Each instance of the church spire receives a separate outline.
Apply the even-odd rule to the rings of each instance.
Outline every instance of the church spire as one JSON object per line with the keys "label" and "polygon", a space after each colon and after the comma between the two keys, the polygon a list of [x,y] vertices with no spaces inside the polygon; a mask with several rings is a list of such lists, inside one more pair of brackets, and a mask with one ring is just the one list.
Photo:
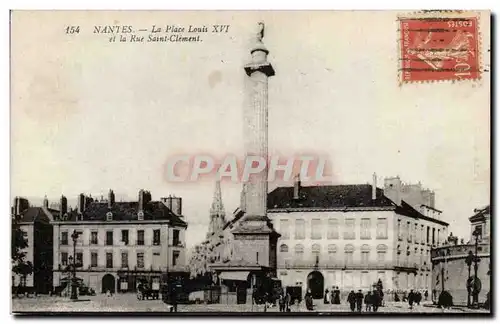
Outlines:
{"label": "church spire", "polygon": [[222,201],[221,189],[220,180],[217,180],[215,186],[213,201],[210,210],[210,222],[209,227],[208,236],[212,235],[213,233],[217,233],[221,231],[226,222],[225,217],[225,212],[224,207]]}

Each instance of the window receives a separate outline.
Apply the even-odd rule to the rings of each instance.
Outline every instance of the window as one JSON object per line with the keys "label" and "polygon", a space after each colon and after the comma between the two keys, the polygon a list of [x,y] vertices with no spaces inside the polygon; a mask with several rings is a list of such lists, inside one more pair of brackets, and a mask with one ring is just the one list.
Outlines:
{"label": "window", "polygon": [[289,220],[285,219],[281,219],[280,222],[280,229],[281,239],[289,239],[290,237],[290,227]]}
{"label": "window", "polygon": [[64,231],[66,232],[61,232],[61,245],[68,245],[68,232]]}
{"label": "window", "polygon": [[106,255],[106,268],[113,268],[113,253],[111,252],[107,252]]}
{"label": "window", "polygon": [[425,242],[425,238],[424,225],[421,225],[421,239],[420,241],[423,245]]}
{"label": "window", "polygon": [[298,243],[295,247],[295,259],[298,260],[303,260],[304,250],[304,249],[303,245],[299,244]]}
{"label": "window", "polygon": [[178,229],[174,229],[173,232],[173,246],[179,246],[180,244],[180,231]]}
{"label": "window", "polygon": [[113,231],[106,231],[106,245],[113,245]]}
{"label": "window", "polygon": [[128,245],[129,241],[129,231],[127,230],[122,230],[121,233],[121,241],[124,242],[125,245]]}
{"label": "window", "polygon": [[377,263],[381,264],[385,263],[386,253],[386,251],[377,251]]}
{"label": "window", "polygon": [[421,249],[420,262],[421,265],[423,265],[425,260],[424,253],[424,249]]}
{"label": "window", "polygon": [[322,227],[321,220],[319,219],[312,219],[311,228],[311,239],[321,239],[322,237]]}
{"label": "window", "polygon": [[112,220],[112,216],[113,216],[112,212],[107,212],[106,215],[106,219],[107,221],[111,221]]}
{"label": "window", "polygon": [[402,234],[401,221],[402,220],[398,219],[397,228],[397,233],[399,242],[400,241],[402,240],[402,236],[403,236]]}
{"label": "window", "polygon": [[140,269],[144,268],[144,253],[140,252],[141,253],[137,253],[137,268],[142,268]]}
{"label": "window", "polygon": [[377,221],[376,238],[379,239],[387,239],[388,237],[388,223],[387,218],[378,218]]}
{"label": "window", "polygon": [[288,253],[288,246],[286,244],[282,244],[280,247],[280,252],[284,253]]}
{"label": "window", "polygon": [[361,263],[364,265],[368,265],[369,261],[369,251],[361,251]]}
{"label": "window", "polygon": [[426,241],[427,244],[429,244],[430,240],[430,228],[431,227],[427,226]]}
{"label": "window", "polygon": [[98,253],[96,252],[91,252],[91,267],[97,267],[98,265]]}
{"label": "window", "polygon": [[121,267],[124,268],[128,268],[128,252],[124,251],[121,254]]}
{"label": "window", "polygon": [[161,264],[161,256],[160,252],[153,252],[153,266],[160,266]]}
{"label": "window", "polygon": [[432,228],[432,245],[435,245],[435,228]]}
{"label": "window", "polygon": [[415,243],[419,243],[419,236],[418,229],[418,225],[416,222],[414,225],[414,229]]}
{"label": "window", "polygon": [[178,251],[173,251],[172,260],[172,266],[176,266],[178,264],[178,260],[180,255],[180,252]]}
{"label": "window", "polygon": [[137,245],[144,245],[144,230],[138,230],[137,233]]}
{"label": "window", "polygon": [[305,221],[302,219],[297,219],[295,222],[295,239],[305,239]]}
{"label": "window", "polygon": [[412,242],[413,238],[412,237],[412,231],[410,222],[408,221],[406,226],[407,236],[407,240],[408,242]]}
{"label": "window", "polygon": [[153,245],[160,245],[160,229],[156,229],[154,230],[153,231]]}
{"label": "window", "polygon": [[353,219],[346,219],[345,222],[345,228],[344,235],[344,239],[355,239],[355,220]]}
{"label": "window", "polygon": [[339,237],[339,224],[337,219],[328,219],[328,226],[327,239],[338,239]]}
{"label": "window", "polygon": [[371,239],[370,227],[371,225],[370,219],[361,219],[360,238],[363,239]]}
{"label": "window", "polygon": [[348,266],[353,264],[353,260],[354,246],[350,244],[348,245],[346,245],[344,251],[345,249],[345,265]]}
{"label": "window", "polygon": [[397,266],[401,266],[401,250],[398,249],[396,255],[396,264]]}
{"label": "window", "polygon": [[347,270],[344,274],[344,286],[347,288],[353,288],[353,276],[352,272],[348,271]]}
{"label": "window", "polygon": [[437,243],[439,246],[440,242],[440,229],[438,229],[437,232]]}
{"label": "window", "polygon": [[329,245],[328,246],[328,258],[330,262],[332,262],[336,260],[337,249],[336,245],[332,244],[331,244]]}
{"label": "window", "polygon": [[367,289],[365,288],[370,288],[369,272],[367,271],[362,271],[361,274],[361,287]]}
{"label": "window", "polygon": [[61,252],[61,263],[64,267],[65,266],[68,264],[68,253],[66,252]]}
{"label": "window", "polygon": [[95,245],[99,244],[98,243],[98,232],[96,231],[92,231],[91,234],[91,240],[90,244]]}
{"label": "window", "polygon": [[76,258],[75,262],[77,266],[83,266],[83,253],[81,252],[77,252],[76,254]]}

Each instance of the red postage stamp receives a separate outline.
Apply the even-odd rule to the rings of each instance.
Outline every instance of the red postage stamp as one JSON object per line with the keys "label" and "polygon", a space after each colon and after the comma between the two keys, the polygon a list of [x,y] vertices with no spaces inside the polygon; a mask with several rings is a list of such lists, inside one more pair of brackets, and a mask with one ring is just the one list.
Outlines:
{"label": "red postage stamp", "polygon": [[476,17],[460,18],[448,17],[444,18],[434,17],[426,18],[399,18],[401,59],[400,74],[402,82],[434,81],[449,80],[471,80],[480,78],[480,67],[478,47],[479,38],[478,31],[478,21]]}

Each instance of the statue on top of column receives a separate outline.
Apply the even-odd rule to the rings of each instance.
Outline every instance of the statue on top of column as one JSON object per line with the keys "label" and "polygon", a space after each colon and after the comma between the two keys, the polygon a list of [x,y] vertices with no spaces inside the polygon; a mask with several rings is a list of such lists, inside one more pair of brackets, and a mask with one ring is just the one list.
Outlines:
{"label": "statue on top of column", "polygon": [[261,22],[258,22],[258,25],[256,38],[258,42],[262,42],[262,40],[264,36],[264,31],[265,25],[263,21],[259,21]]}

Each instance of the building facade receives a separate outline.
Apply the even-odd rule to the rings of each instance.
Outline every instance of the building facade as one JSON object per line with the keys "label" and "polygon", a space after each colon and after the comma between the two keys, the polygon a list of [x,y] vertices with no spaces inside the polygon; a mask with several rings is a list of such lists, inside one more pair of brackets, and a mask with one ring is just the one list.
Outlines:
{"label": "building facade", "polygon": [[16,287],[20,286],[28,288],[30,291],[42,294],[46,294],[50,292],[52,287],[52,270],[53,262],[52,257],[53,253],[52,228],[50,223],[54,216],[59,211],[49,208],[46,197],[42,207],[31,207],[28,200],[24,198],[16,197],[14,201],[13,212],[13,216],[20,228],[25,233],[25,237],[28,246],[21,251],[25,253],[25,261],[30,262],[33,266],[33,273],[26,276],[20,276],[14,273],[12,275],[12,285]]}
{"label": "building facade", "polygon": [[[336,286],[344,293],[354,289],[368,290],[380,279],[385,290],[404,291],[411,289],[431,290],[431,263],[430,253],[432,246],[436,246],[446,238],[448,224],[434,217],[424,215],[420,210],[432,210],[441,213],[433,207],[434,202],[421,199],[397,178],[386,179],[384,189],[376,188],[376,176],[373,185],[349,185],[302,187],[298,180],[293,187],[280,187],[268,194],[268,212],[281,236],[278,243],[278,276],[284,286],[301,286],[303,291],[310,288],[315,298],[321,298],[325,290]],[[411,205],[405,201],[406,195],[411,192]],[[427,195],[431,191],[425,191],[422,196]]]}
{"label": "building facade", "polygon": [[443,290],[451,292],[455,305],[468,305],[468,298],[472,298],[468,290],[468,279],[474,277],[474,261],[469,265],[466,261],[469,253],[475,254],[476,250],[476,237],[473,233],[477,229],[477,242],[478,270],[477,279],[478,277],[481,287],[479,294],[479,303],[485,303],[487,294],[491,290],[490,265],[491,243],[490,234],[490,226],[491,210],[489,205],[485,207],[474,210],[474,215],[469,218],[471,232],[469,241],[464,244],[458,244],[458,240],[451,237],[445,244],[435,248],[431,251],[432,261],[432,286],[435,301]]}
{"label": "building facade", "polygon": [[[182,214],[182,199],[178,197],[163,198],[159,201],[152,201],[150,193],[143,190],[139,191],[138,201],[124,202],[115,202],[114,192],[110,190],[107,200],[96,200],[81,194],[78,198],[78,208],[67,210],[65,196],[61,200],[61,211],[52,223],[54,248],[53,253],[53,287],[63,287],[68,281],[69,276],[68,269],[72,257],[77,268],[76,274],[88,287],[92,288],[98,293],[135,291],[138,279],[143,279],[159,283],[162,274],[167,273],[172,274],[185,272],[185,233],[187,225]],[[73,240],[72,235],[75,231],[79,234],[77,240]]]}

